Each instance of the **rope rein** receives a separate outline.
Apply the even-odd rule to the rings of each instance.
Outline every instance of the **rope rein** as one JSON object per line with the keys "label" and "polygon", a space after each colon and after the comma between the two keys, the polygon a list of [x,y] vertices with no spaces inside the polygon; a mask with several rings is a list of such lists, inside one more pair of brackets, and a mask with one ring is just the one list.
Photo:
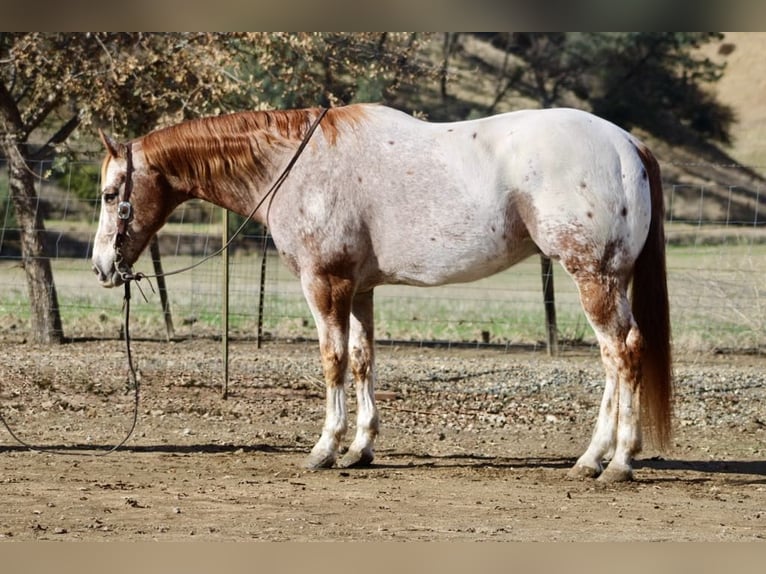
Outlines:
{"label": "rope rein", "polygon": [[123,196],[117,207],[118,222],[114,248],[116,252],[115,267],[124,282],[123,315],[123,325],[128,373],[128,385],[132,386],[134,398],[133,411],[131,424],[123,439],[115,445],[101,452],[93,453],[70,452],[48,447],[34,446],[19,437],[6,420],[0,408],[0,422],[15,441],[32,452],[60,455],[74,455],[105,456],[124,446],[131,437],[137,425],[140,394],[140,377],[133,360],[129,327],[130,322],[131,282],[135,281],[143,297],[139,280],[175,275],[191,270],[224,252],[243,231],[255,214],[268,199],[267,212],[265,220],[268,226],[268,216],[274,197],[285,181],[309,142],[313,134],[329,109],[323,107],[319,114],[307,131],[291,159],[266,193],[256,205],[245,220],[225,244],[215,252],[188,266],[175,270],[158,274],[133,273],[129,268],[125,269],[121,268],[122,258],[121,247],[128,234],[128,224],[132,214],[132,206],[129,200],[132,190],[132,173],[133,169],[132,146],[129,142],[126,147],[126,178]]}

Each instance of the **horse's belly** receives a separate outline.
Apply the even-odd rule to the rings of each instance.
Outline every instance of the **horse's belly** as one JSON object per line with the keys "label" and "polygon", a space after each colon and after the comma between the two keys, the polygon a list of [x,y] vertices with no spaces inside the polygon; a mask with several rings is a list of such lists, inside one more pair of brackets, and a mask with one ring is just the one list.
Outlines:
{"label": "horse's belly", "polygon": [[536,246],[530,239],[511,246],[498,246],[484,245],[471,247],[465,244],[441,245],[433,245],[431,250],[426,250],[422,247],[406,252],[401,252],[398,262],[391,261],[389,265],[383,265],[381,270],[386,283],[393,283],[423,286],[435,286],[444,284],[469,282],[485,278],[508,268],[538,251]]}

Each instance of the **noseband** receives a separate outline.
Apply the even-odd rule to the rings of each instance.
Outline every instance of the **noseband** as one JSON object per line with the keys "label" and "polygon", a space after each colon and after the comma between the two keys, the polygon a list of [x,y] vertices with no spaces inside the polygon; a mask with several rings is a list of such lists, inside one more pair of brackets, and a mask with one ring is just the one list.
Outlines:
{"label": "noseband", "polygon": [[125,182],[121,196],[117,206],[117,228],[114,241],[115,259],[115,269],[121,276],[124,281],[132,277],[131,267],[124,264],[121,248],[128,235],[128,224],[132,218],[133,212],[132,204],[130,202],[133,186],[133,173],[134,171],[132,153],[132,142],[126,143],[126,177]]}

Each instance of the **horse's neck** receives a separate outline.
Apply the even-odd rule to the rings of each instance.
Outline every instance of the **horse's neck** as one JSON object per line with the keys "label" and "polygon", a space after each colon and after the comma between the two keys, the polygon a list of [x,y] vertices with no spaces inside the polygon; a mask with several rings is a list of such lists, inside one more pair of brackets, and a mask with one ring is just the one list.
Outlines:
{"label": "horse's neck", "polygon": [[[265,112],[244,112],[220,117],[189,121],[147,136],[145,149],[150,162],[168,175],[171,186],[179,193],[185,193],[187,197],[196,197],[244,215],[249,215],[270,191],[299,149],[305,149],[304,157],[328,146],[334,146],[344,128],[359,121],[367,112],[362,107],[351,107],[317,116],[316,110],[300,110]],[[327,118],[319,128],[325,139],[326,146],[301,148],[301,143],[313,130],[306,131],[307,126],[322,118]]]}
{"label": "horse's neck", "polygon": [[[259,177],[246,173],[231,173],[225,177],[219,177],[211,181],[205,181],[185,182],[186,189],[178,189],[178,191],[187,195],[189,199],[193,198],[202,200],[233,212],[245,217],[252,216],[256,209],[267,200],[276,180],[281,176],[287,161],[284,156],[291,155],[292,151],[286,151],[282,149],[264,149],[262,145],[259,150],[263,153],[258,159],[262,173]],[[211,156],[208,161],[212,163],[226,161],[225,158]],[[258,208],[256,216],[260,216],[266,211]]]}

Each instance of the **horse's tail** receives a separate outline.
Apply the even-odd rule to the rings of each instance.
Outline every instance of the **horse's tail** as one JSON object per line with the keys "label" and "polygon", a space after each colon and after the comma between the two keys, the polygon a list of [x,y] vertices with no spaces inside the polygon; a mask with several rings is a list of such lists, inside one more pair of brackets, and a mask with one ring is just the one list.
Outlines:
{"label": "horse's tail", "polygon": [[639,145],[637,148],[649,178],[651,202],[651,220],[646,242],[635,263],[632,284],[632,311],[644,341],[641,362],[641,401],[643,426],[660,447],[665,448],[668,444],[671,436],[673,391],[671,345],[671,334],[666,273],[664,223],[664,206],[660,170],[657,160],[647,148]]}

